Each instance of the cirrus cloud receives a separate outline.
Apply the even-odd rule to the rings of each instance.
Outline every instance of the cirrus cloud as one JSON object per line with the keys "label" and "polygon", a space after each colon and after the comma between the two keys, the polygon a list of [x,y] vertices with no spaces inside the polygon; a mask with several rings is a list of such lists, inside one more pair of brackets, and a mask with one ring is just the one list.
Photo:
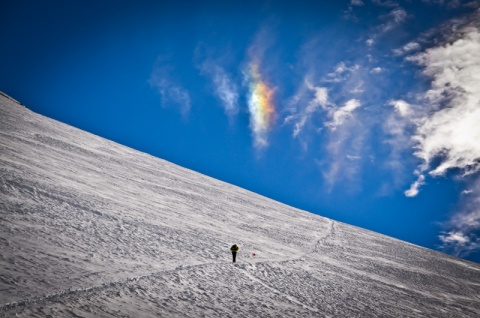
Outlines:
{"label": "cirrus cloud", "polygon": [[189,113],[191,106],[191,100],[189,92],[174,79],[174,69],[172,65],[168,63],[168,58],[164,57],[160,57],[156,63],[148,83],[153,87],[157,89],[161,97],[162,106],[165,107],[169,105],[176,105],[180,107],[181,114],[185,116]]}
{"label": "cirrus cloud", "polygon": [[205,60],[199,67],[202,74],[209,77],[212,82],[215,94],[221,101],[226,114],[229,118],[231,120],[238,114],[239,110],[239,106],[238,102],[239,96],[238,88],[234,81],[220,65],[211,60]]}

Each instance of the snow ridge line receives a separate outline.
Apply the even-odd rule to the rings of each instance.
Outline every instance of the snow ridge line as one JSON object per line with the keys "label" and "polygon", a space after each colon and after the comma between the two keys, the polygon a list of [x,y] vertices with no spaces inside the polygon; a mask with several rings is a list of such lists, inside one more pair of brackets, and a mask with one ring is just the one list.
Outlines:
{"label": "snow ridge line", "polygon": [[16,100],[5,93],[1,91],[0,90],[0,95],[11,101],[12,101],[20,105],[21,106],[26,107],[26,106]]}

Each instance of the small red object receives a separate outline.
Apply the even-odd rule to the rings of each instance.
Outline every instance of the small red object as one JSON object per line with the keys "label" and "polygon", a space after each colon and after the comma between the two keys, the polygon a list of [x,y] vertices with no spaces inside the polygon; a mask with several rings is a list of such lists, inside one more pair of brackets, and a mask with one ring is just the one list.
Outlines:
{"label": "small red object", "polygon": [[256,253],[252,253],[252,256],[256,256]]}

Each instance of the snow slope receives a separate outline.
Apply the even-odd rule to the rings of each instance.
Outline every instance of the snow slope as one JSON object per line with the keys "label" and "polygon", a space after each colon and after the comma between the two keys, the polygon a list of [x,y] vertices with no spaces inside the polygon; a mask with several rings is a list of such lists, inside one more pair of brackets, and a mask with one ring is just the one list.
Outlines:
{"label": "snow slope", "polygon": [[[0,101],[0,316],[52,317],[480,317],[480,265],[302,211],[123,146],[34,113],[2,94]],[[235,266],[231,262],[229,246],[236,242],[241,248]]]}

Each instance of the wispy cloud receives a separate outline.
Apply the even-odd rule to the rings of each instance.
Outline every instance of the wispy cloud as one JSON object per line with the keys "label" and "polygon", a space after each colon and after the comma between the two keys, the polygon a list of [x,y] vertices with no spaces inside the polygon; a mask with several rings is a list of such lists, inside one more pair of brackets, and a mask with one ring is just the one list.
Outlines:
{"label": "wispy cloud", "polygon": [[407,17],[407,14],[405,10],[401,8],[398,8],[393,10],[389,13],[390,18],[391,17],[392,17],[394,22],[396,23],[400,23],[404,22]]}
{"label": "wispy cloud", "polygon": [[335,130],[340,126],[347,120],[352,117],[352,113],[358,108],[361,106],[360,102],[356,99],[352,99],[348,101],[347,101],[344,106],[334,109],[331,110],[329,116],[331,117],[331,121],[327,122],[326,125],[328,127],[332,130]]}
{"label": "wispy cloud", "polygon": [[362,120],[364,115],[362,98],[366,95],[365,90],[370,88],[365,81],[372,77],[369,73],[371,68],[365,54],[339,60],[335,58],[325,60],[324,55],[325,36],[321,34],[305,43],[299,53],[299,62],[294,69],[303,71],[302,80],[296,89],[294,97],[289,100],[286,117],[284,123],[292,128],[292,135],[302,146],[303,151],[317,154],[317,163],[325,184],[325,191],[330,191],[342,181],[348,180],[348,186],[342,187],[343,190],[357,192],[361,183],[361,168],[368,156],[367,146],[370,120]]}
{"label": "wispy cloud", "polygon": [[323,82],[336,83],[343,82],[350,78],[352,74],[353,73],[357,71],[360,67],[358,64],[356,64],[349,66],[344,62],[339,62],[335,67],[333,72],[328,73],[326,77],[322,79]]}
{"label": "wispy cloud", "polygon": [[365,3],[361,0],[351,0],[351,5],[354,6],[363,6],[364,4]]}
{"label": "wispy cloud", "polygon": [[239,111],[239,103],[238,105],[239,93],[238,88],[234,81],[220,65],[215,62],[211,60],[207,60],[199,65],[200,70],[202,74],[209,77],[212,81],[215,94],[221,101],[226,114],[231,121]]}
{"label": "wispy cloud", "polygon": [[[378,144],[385,148],[381,150],[382,155],[391,149],[392,155],[382,167],[392,174],[398,174],[398,167],[402,165],[405,157],[412,154],[410,137],[412,126],[411,120],[406,118],[408,110],[407,103],[398,101],[398,105],[388,109],[383,107],[393,95],[385,90],[392,81],[388,76],[397,71],[395,65],[384,63],[390,50],[384,55],[377,54],[385,49],[375,44],[382,44],[387,32],[401,26],[410,15],[395,2],[376,1],[382,7],[383,15],[379,16],[379,23],[359,38],[354,47],[355,55],[342,56],[342,60],[332,59],[318,63],[322,56],[315,56],[312,52],[324,52],[325,41],[323,37],[307,42],[300,54],[300,68],[304,69],[303,83],[297,88],[296,93],[288,108],[289,113],[284,122],[291,125],[293,136],[300,142],[307,142],[313,146],[320,138],[323,145],[327,145],[318,156],[321,170],[327,183],[333,186],[342,179],[347,179],[351,185],[356,177],[361,178],[362,168],[375,160],[374,152],[380,152],[370,146]],[[372,135],[372,131],[376,131],[388,122],[389,127],[385,127],[386,136]],[[408,182],[406,173],[401,179],[403,183],[399,186],[399,181],[394,180],[396,189]],[[400,140],[402,147],[395,144]],[[312,150],[310,146],[302,148]],[[358,9],[354,7],[350,12]]]}
{"label": "wispy cloud", "polygon": [[[334,102],[329,100],[328,93],[328,88],[323,86],[315,86],[309,77],[305,77],[303,83],[300,87],[296,95],[291,99],[290,103],[297,112],[286,117],[285,123],[294,122],[293,136],[297,137],[307,123],[315,113],[323,112],[326,118],[324,125],[331,130],[335,130],[345,122],[361,104],[359,100],[355,99],[348,100],[343,106],[337,106]],[[347,74],[360,68],[356,65],[348,68],[344,63],[339,63],[335,68],[334,72],[328,74],[326,80],[321,80],[321,82],[337,83],[346,80]]]}
{"label": "wispy cloud", "polygon": [[191,100],[190,95],[187,90],[174,80],[173,73],[174,73],[174,69],[172,65],[168,63],[168,58],[162,57],[158,59],[153,71],[149,80],[149,84],[153,87],[157,89],[161,97],[162,106],[165,107],[169,105],[176,105],[180,107],[181,113],[185,116],[188,114],[191,108]]}
{"label": "wispy cloud", "polygon": [[402,8],[401,7],[397,7],[389,12],[389,13],[381,17],[382,19],[386,20],[386,22],[379,26],[380,33],[386,33],[395,29],[399,26],[404,23],[408,16],[407,12]]}
{"label": "wispy cloud", "polygon": [[408,42],[403,48],[404,52],[409,52],[419,50],[421,47],[419,43],[413,42]]}
{"label": "wispy cloud", "polygon": [[463,257],[480,250],[480,177],[477,177],[469,190],[462,192],[460,208],[445,225],[446,230],[439,235],[439,239],[442,244],[440,248],[459,257]]}
{"label": "wispy cloud", "polygon": [[390,0],[371,0],[374,4],[385,7],[397,7],[399,5],[398,2]]}
{"label": "wispy cloud", "polygon": [[[293,136],[297,137],[303,129],[307,122],[310,120],[313,115],[322,109],[326,109],[328,105],[328,89],[324,87],[318,86],[314,86],[308,78],[305,78],[304,81],[296,95],[291,99],[290,103],[295,105],[298,104],[305,103],[307,106],[300,110],[300,112],[296,114],[285,117],[285,123],[290,123],[288,122],[295,121],[294,125]],[[310,100],[305,100],[307,95]]]}
{"label": "wispy cloud", "polygon": [[476,8],[480,7],[480,1],[478,0],[460,1],[462,0],[422,0],[422,2],[432,5],[437,5],[444,6],[450,8],[466,7],[471,8]]}
{"label": "wispy cloud", "polygon": [[[389,153],[385,160],[384,165],[388,170],[392,172],[393,184],[396,189],[405,187],[405,182],[409,182],[407,170],[407,162],[406,158],[411,155],[411,150],[414,144],[411,138],[412,131],[414,130],[414,106],[403,100],[391,100],[386,103],[392,109],[387,109],[382,125],[384,136],[383,142],[389,147]],[[408,196],[417,195],[419,186],[425,181],[421,180],[408,190]]]}
{"label": "wispy cloud", "polygon": [[405,196],[409,197],[413,197],[417,196],[420,190],[420,187],[425,184],[425,177],[424,175],[420,175],[415,182],[411,184],[410,188],[404,192]]}
{"label": "wispy cloud", "polygon": [[400,56],[406,54],[412,53],[413,52],[418,51],[421,49],[421,45],[419,43],[415,42],[410,42],[408,43],[402,47],[397,49],[394,49],[393,52],[395,55]]}
{"label": "wispy cloud", "polygon": [[[315,81],[323,85],[315,85],[311,76],[306,76],[303,82],[290,102],[292,114],[285,119],[286,124],[293,123],[293,136],[298,137],[310,122],[306,134],[311,133],[312,129],[317,132],[323,128],[327,128],[326,132],[326,155],[317,161],[326,183],[326,190],[330,191],[341,178],[349,180],[349,188],[355,188],[357,184],[354,179],[359,175],[362,157],[363,144],[365,140],[364,128],[356,116],[356,110],[360,108],[361,104],[359,100],[353,98],[339,105],[329,98],[329,89],[322,84],[335,85],[345,81],[350,74],[358,70],[357,66],[347,67],[345,63],[339,63],[334,67],[334,71],[328,74],[326,81],[322,79]],[[333,77],[339,80],[332,81]]]}
{"label": "wispy cloud", "polygon": [[[342,122],[337,126],[330,126],[326,148],[328,155],[324,160],[318,161],[325,183],[327,192],[331,191],[337,184],[344,184],[343,191],[351,191],[355,192],[359,190],[361,183],[359,176],[361,172],[361,168],[365,154],[365,146],[367,135],[366,130],[368,130],[359,118],[359,116],[354,116],[351,108],[356,108],[356,102],[350,102],[350,105],[355,105],[346,107],[350,109],[347,116],[342,116]],[[345,110],[345,105],[339,109]],[[346,186],[342,181],[348,181]]]}
{"label": "wispy cloud", "polygon": [[402,118],[409,117],[413,114],[412,106],[410,104],[403,100],[390,100],[388,104],[394,108],[397,114],[398,113]]}

